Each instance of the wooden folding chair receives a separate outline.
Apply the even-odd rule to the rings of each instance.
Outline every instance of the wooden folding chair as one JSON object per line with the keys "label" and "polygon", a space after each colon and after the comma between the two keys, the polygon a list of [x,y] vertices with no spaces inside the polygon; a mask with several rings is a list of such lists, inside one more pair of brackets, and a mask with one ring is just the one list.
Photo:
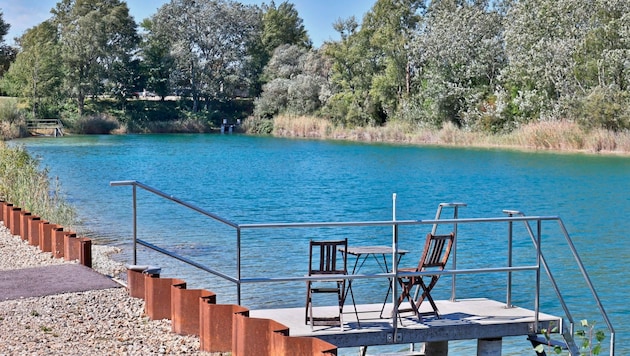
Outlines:
{"label": "wooden folding chair", "polygon": [[[343,307],[346,296],[346,280],[344,277],[348,274],[347,269],[347,254],[340,252],[340,250],[347,251],[347,239],[336,241],[310,241],[309,256],[309,269],[308,276],[336,276],[343,277],[335,280],[319,281],[307,281],[307,291],[305,317],[305,324],[311,324],[311,327],[318,325],[339,325],[343,331]],[[313,314],[313,295],[320,293],[337,294],[339,313],[333,317],[315,317]],[[350,288],[352,299],[356,314],[356,305]]]}
{"label": "wooden folding chair", "polygon": [[[439,318],[438,309],[430,293],[439,279],[440,275],[426,275],[422,276],[398,276],[398,282],[402,290],[398,300],[398,307],[405,299],[408,300],[415,315],[421,320],[419,309],[422,302],[426,298],[432,306],[434,315]],[[429,233],[426,238],[423,252],[417,267],[413,268],[399,268],[397,272],[414,272],[429,271],[433,270],[440,271],[444,270],[449,257],[454,240],[454,232],[447,235],[434,235]],[[410,292],[414,286],[419,286],[422,290],[422,295],[417,299],[418,292],[413,299]],[[429,282],[425,283],[424,278],[430,278]]]}

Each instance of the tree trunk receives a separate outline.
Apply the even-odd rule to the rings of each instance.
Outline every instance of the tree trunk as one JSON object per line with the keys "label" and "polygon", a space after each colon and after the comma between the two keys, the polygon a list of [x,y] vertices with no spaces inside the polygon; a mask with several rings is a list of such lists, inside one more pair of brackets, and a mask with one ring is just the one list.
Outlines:
{"label": "tree trunk", "polygon": [[84,108],[85,97],[84,93],[80,92],[77,97],[78,114],[80,118],[81,117],[83,116]]}

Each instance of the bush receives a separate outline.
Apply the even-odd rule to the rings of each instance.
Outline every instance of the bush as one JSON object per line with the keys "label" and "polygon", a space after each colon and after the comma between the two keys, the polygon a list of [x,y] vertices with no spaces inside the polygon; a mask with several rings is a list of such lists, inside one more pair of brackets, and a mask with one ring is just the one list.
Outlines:
{"label": "bush", "polygon": [[118,121],[113,117],[109,115],[105,114],[98,114],[87,117],[84,117],[78,120],[74,125],[73,129],[76,133],[83,134],[109,134],[120,127]]}
{"label": "bush", "polygon": [[262,118],[253,116],[247,118],[243,123],[242,127],[244,131],[250,134],[259,135],[269,135],[273,133],[274,129],[274,123],[273,119]]}
{"label": "bush", "polygon": [[25,111],[18,108],[16,100],[10,99],[4,99],[0,101],[0,138],[4,140],[13,138],[24,137],[28,135],[28,131],[26,127],[26,120],[28,115]]}
{"label": "bush", "polygon": [[592,89],[589,95],[583,98],[576,109],[575,115],[579,120],[582,125],[588,128],[602,128],[618,132],[625,130],[630,129],[630,95],[627,91],[623,91],[614,86],[603,87],[599,86]]}

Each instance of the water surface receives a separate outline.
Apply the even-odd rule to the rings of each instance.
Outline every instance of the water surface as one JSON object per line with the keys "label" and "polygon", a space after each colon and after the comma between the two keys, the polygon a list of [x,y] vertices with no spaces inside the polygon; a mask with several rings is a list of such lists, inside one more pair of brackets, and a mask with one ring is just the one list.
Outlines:
{"label": "water surface", "polygon": [[[130,187],[110,187],[110,181],[137,180],[237,223],[332,221],[371,221],[392,219],[392,195],[396,193],[397,219],[432,219],[438,203],[458,201],[469,205],[460,212],[461,217],[503,217],[502,209],[515,209],[533,215],[562,217],[617,331],[617,354],[630,354],[630,325],[626,320],[630,313],[625,299],[629,294],[630,243],[625,235],[630,229],[627,215],[630,210],[630,158],[572,154],[532,153],[495,150],[402,146],[223,135],[129,135],[124,136],[74,136],[18,140],[50,170],[50,175],[59,177],[69,200],[77,207],[88,234],[104,243],[120,245],[126,249],[121,258],[130,263],[129,246],[132,228]],[[235,240],[233,231],[140,191],[138,195],[139,236],[230,274],[235,273]],[[248,231],[243,234],[243,275],[252,277],[273,273],[303,275],[308,238],[348,237],[351,244],[391,244],[391,228],[340,231],[331,229]],[[546,254],[576,319],[594,319],[603,328],[590,294],[556,231],[545,229]],[[474,267],[505,260],[505,227],[477,227],[460,231],[458,264]],[[219,290],[219,302],[231,302],[235,289],[224,282],[141,250],[139,262],[164,265],[164,274],[185,278],[191,286]],[[304,303],[302,292],[291,296],[279,295],[276,291],[290,287],[280,284],[270,290],[259,285],[244,287],[243,304],[254,307],[286,304],[300,307]],[[504,277],[494,275],[482,278],[458,277],[458,295],[465,297],[489,296],[501,300],[505,298]],[[531,300],[532,275],[515,277],[515,301],[527,304]],[[372,291],[383,288],[382,284],[366,283],[356,286],[359,302],[378,302],[383,296]],[[427,232],[401,228],[401,247],[413,251],[421,248],[416,241]],[[513,347],[505,341],[504,354],[531,353],[526,342],[518,339]],[[560,311],[547,284],[541,304],[550,312]],[[469,343],[451,343],[452,354],[466,354]],[[414,266],[418,257],[410,254],[401,263]],[[447,298],[450,281],[439,282],[446,287],[437,297]],[[516,249],[532,246],[528,241],[519,241]]]}

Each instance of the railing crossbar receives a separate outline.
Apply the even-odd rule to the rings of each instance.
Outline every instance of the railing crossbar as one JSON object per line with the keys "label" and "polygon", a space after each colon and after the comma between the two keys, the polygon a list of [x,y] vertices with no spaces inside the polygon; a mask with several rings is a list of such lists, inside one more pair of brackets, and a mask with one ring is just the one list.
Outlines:
{"label": "railing crossbar", "polygon": [[340,276],[318,276],[284,277],[265,277],[243,278],[239,281],[243,284],[250,283],[275,282],[302,281],[333,281],[343,279],[349,280],[362,279],[392,278],[401,277],[422,276],[445,275],[473,274],[486,273],[494,273],[510,271],[530,271],[537,270],[539,267],[535,265],[529,266],[505,267],[471,269],[449,270],[436,271],[400,272],[396,274],[392,273],[360,274],[355,274]]}
{"label": "railing crossbar", "polygon": [[150,243],[140,239],[136,239],[137,243],[145,247],[173,258],[197,268],[217,276],[234,283],[239,283],[238,279],[234,278],[230,276],[205,266],[178,254],[174,253]]}

